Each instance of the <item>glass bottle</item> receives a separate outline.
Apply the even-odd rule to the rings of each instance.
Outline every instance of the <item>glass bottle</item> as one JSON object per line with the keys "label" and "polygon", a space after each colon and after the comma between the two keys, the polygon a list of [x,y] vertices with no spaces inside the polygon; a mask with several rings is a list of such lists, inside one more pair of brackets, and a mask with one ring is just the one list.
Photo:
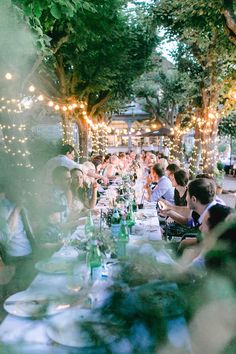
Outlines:
{"label": "glass bottle", "polygon": [[86,220],[85,227],[85,233],[87,236],[92,235],[93,235],[94,231],[94,223],[92,217],[91,211],[90,209],[89,214]]}
{"label": "glass bottle", "polygon": [[129,236],[129,234],[125,217],[123,217],[121,221],[120,231],[118,237],[116,245],[117,247],[117,258],[120,259],[125,259],[126,257],[126,246],[128,242]]}
{"label": "glass bottle", "polygon": [[96,281],[95,280],[100,278],[101,276],[102,264],[101,260],[101,256],[100,251],[98,247],[98,241],[93,239],[91,242],[91,246],[89,251],[88,260],[89,265],[90,269],[90,276],[92,281]]}
{"label": "glass bottle", "polygon": [[114,238],[117,238],[119,234],[120,228],[120,223],[121,219],[119,211],[117,207],[115,207],[111,219],[111,233]]}
{"label": "glass bottle", "polygon": [[135,195],[133,199],[132,206],[133,212],[136,212],[137,210],[137,205]]}
{"label": "glass bottle", "polygon": [[133,210],[133,205],[131,204],[130,203],[128,213],[126,218],[127,222],[127,225],[129,228],[131,234],[132,225],[133,227],[135,224],[135,220]]}

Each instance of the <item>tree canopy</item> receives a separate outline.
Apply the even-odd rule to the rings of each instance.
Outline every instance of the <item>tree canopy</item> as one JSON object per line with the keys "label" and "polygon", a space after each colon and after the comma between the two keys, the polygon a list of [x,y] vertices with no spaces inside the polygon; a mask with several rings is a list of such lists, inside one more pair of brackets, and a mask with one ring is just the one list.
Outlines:
{"label": "tree canopy", "polygon": [[216,160],[216,139],[218,126],[223,110],[219,110],[219,105],[222,101],[222,96],[226,95],[232,88],[234,84],[236,47],[229,39],[225,32],[225,19],[222,13],[222,2],[217,0],[213,3],[205,0],[196,1],[184,0],[161,0],[156,2],[156,7],[155,11],[157,23],[164,27],[169,38],[182,43],[182,52],[178,59],[178,63],[185,64],[185,73],[194,73],[192,68],[195,68],[195,75],[191,76],[196,82],[199,88],[198,101],[198,118],[196,122],[195,130],[198,140],[203,148],[198,150],[202,152],[204,171],[210,173],[214,171],[214,167]]}
{"label": "tree canopy", "polygon": [[[39,36],[38,43],[41,54],[38,59],[40,71],[35,71],[36,81],[41,79],[41,83],[46,84],[46,88],[50,95],[64,98],[73,96],[88,101],[88,112],[93,115],[98,114],[99,108],[106,112],[105,104],[112,98],[124,97],[129,94],[133,80],[144,71],[146,61],[156,43],[155,28],[152,21],[151,11],[131,13],[126,9],[126,1],[122,0],[81,1],[77,0],[49,1],[15,1],[17,5],[21,7],[31,27]],[[147,6],[144,10],[149,10]]]}

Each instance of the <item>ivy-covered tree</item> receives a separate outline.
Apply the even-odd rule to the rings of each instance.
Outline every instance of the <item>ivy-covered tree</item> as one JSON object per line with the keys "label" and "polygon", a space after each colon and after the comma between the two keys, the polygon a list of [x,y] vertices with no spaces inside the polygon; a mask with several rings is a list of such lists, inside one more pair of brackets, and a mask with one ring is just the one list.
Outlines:
{"label": "ivy-covered tree", "polygon": [[170,38],[175,39],[183,43],[188,51],[188,57],[192,57],[194,62],[202,69],[199,77],[200,91],[200,109],[198,111],[200,138],[202,142],[202,155],[204,171],[209,173],[213,173],[216,160],[216,154],[214,153],[216,146],[216,140],[218,127],[221,116],[221,111],[219,105],[222,95],[225,95],[231,88],[233,82],[234,68],[233,64],[235,59],[236,51],[236,47],[230,42],[225,34],[225,21],[222,12],[222,5],[220,1],[210,2],[206,0],[193,1],[187,0],[161,0],[156,3],[156,17],[158,24],[164,26]]}
{"label": "ivy-covered tree", "polygon": [[231,112],[228,116],[227,116],[223,118],[219,125],[219,135],[226,136],[231,136],[232,138],[236,138],[236,111]]}
{"label": "ivy-covered tree", "polygon": [[[97,1],[87,0],[63,0],[59,2],[55,0],[38,1],[34,0],[14,0],[15,4],[21,8],[29,24],[38,37],[37,43],[39,55],[24,83],[35,82],[41,91],[61,103],[69,104],[75,102],[84,101],[87,116],[92,119],[99,119],[121,99],[128,96],[131,91],[133,80],[144,71],[146,62],[156,42],[155,26],[152,17],[151,6],[147,5],[135,11],[128,11],[125,0],[101,0]],[[63,121],[72,120],[78,124],[80,136],[80,147],[83,154],[87,155],[88,124],[80,110],[74,109],[66,112],[61,111]]]}

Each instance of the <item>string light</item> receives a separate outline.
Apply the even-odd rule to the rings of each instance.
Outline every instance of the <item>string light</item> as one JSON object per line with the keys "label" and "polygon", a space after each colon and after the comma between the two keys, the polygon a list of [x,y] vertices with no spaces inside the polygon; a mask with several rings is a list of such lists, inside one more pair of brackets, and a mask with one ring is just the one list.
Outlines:
{"label": "string light", "polygon": [[9,155],[10,153],[13,157],[17,157],[17,161],[16,165],[21,167],[33,169],[34,168],[29,161],[30,152],[26,149],[26,143],[29,137],[25,136],[26,130],[27,129],[25,124],[17,124],[15,123],[11,124],[0,124],[0,134],[3,145],[4,152]]}
{"label": "string light", "polygon": [[12,78],[12,74],[8,72],[8,73],[5,74],[5,78],[8,80],[11,80]]}
{"label": "string light", "polygon": [[28,87],[30,88],[28,89],[30,92],[34,92],[35,91],[35,87],[32,85]]}
{"label": "string light", "polygon": [[43,95],[39,95],[38,98],[39,101],[43,101],[44,100],[44,96]]}

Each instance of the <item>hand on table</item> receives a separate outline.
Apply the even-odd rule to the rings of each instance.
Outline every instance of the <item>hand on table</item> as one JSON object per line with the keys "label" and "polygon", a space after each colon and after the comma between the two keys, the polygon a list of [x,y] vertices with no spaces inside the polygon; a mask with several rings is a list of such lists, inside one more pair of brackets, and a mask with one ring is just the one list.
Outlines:
{"label": "hand on table", "polygon": [[161,198],[160,198],[158,202],[159,204],[160,202],[161,207],[159,208],[163,210],[167,209],[171,210],[172,209],[174,205],[165,199]]}

